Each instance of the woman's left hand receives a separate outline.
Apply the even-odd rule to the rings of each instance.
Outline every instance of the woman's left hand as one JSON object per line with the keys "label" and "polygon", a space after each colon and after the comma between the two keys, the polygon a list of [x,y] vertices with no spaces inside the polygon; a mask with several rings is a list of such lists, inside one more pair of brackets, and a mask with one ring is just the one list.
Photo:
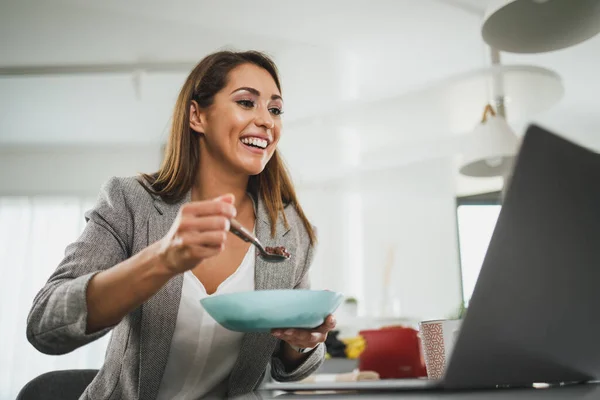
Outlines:
{"label": "woman's left hand", "polygon": [[314,348],[320,343],[325,342],[328,332],[332,330],[336,327],[336,322],[333,315],[329,315],[321,325],[313,329],[301,329],[297,328],[279,329],[274,329],[271,333],[278,338],[293,346],[304,348]]}

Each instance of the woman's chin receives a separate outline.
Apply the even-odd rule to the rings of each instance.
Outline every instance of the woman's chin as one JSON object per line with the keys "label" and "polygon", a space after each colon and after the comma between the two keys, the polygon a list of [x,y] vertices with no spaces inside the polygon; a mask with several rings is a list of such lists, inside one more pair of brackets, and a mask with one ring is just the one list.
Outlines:
{"label": "woman's chin", "polygon": [[261,163],[245,163],[243,164],[242,164],[240,169],[244,171],[244,175],[245,174],[249,176],[252,176],[260,174],[264,169],[265,168],[265,164]]}
{"label": "woman's chin", "polygon": [[242,170],[246,174],[250,176],[257,175],[261,173],[264,169],[268,161],[265,157],[240,157],[237,161],[238,169]]}

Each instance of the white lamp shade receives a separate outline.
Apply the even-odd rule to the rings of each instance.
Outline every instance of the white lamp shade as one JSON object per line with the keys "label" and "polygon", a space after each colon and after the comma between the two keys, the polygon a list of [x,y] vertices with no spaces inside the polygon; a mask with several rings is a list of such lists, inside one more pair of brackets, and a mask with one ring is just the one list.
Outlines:
{"label": "white lamp shade", "polygon": [[508,124],[505,119],[499,116],[489,116],[487,121],[477,125],[471,134],[466,138],[465,143],[460,171],[461,174],[474,177],[489,177],[504,176],[509,172],[512,167],[514,157],[518,150],[519,144],[519,140]]}
{"label": "white lamp shade", "polygon": [[482,36],[486,43],[492,47],[505,52],[522,53],[537,53],[553,51],[575,45],[588,39],[600,32],[600,0],[492,0],[487,10],[482,28]]}

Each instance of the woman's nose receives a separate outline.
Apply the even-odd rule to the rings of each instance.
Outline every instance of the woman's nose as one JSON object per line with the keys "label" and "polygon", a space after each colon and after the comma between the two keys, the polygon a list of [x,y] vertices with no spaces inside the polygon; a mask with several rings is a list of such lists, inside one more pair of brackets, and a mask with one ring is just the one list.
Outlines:
{"label": "woman's nose", "polygon": [[274,125],[275,124],[273,119],[272,116],[268,110],[264,110],[266,111],[259,111],[259,115],[257,117],[255,122],[257,126],[262,126],[266,128],[267,129],[273,129]]}

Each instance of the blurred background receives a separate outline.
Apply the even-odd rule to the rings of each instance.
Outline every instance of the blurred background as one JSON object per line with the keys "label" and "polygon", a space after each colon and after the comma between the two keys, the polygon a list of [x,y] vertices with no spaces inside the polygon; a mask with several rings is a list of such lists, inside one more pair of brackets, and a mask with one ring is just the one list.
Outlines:
{"label": "blurred background", "polygon": [[[488,46],[481,31],[495,5],[489,0],[447,0],[293,1],[105,0],[0,0],[0,290],[0,399],[12,398],[28,380],[47,370],[100,367],[108,337],[60,358],[42,355],[25,341],[25,320],[33,298],[62,258],[64,247],[78,236],[84,225],[83,212],[92,207],[101,184],[109,178],[157,170],[176,97],[187,74],[202,57],[218,49],[266,51],[280,68],[285,102],[284,130],[280,148],[298,188],[300,199],[319,236],[319,246],[312,270],[313,287],[342,291],[349,299],[339,312],[340,330],[351,336],[360,328],[454,316],[462,304],[468,304],[500,207],[503,185],[509,178],[510,153],[494,154],[503,146],[484,148],[473,135],[484,129],[504,130],[501,140],[519,140],[529,123],[538,123],[590,148],[600,149],[600,114],[598,110],[600,37],[592,34],[561,48],[499,52]],[[461,169],[473,148],[491,171],[471,174]],[[488,102],[497,115],[488,114],[481,118]],[[504,22],[505,32],[515,28]]]}

